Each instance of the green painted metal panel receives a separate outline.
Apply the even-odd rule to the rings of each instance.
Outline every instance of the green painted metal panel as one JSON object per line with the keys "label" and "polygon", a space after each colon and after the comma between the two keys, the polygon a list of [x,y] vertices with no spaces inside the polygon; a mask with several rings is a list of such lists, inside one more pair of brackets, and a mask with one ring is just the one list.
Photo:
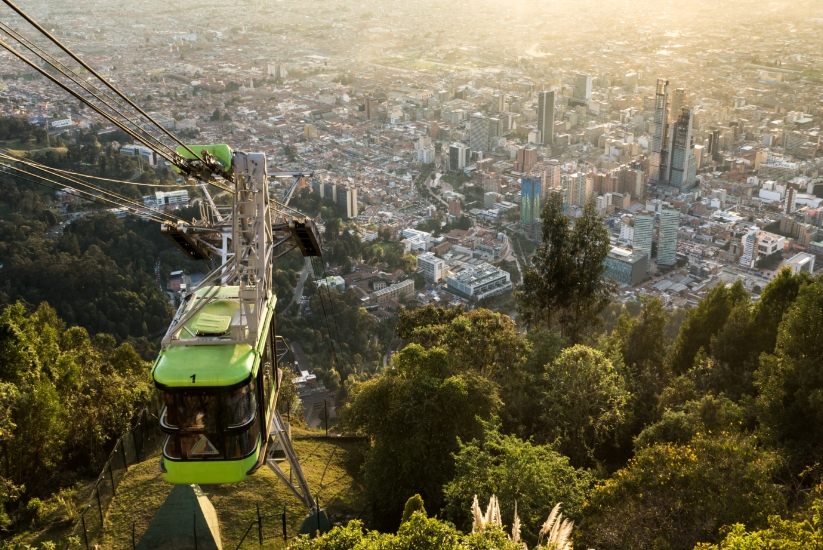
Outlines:
{"label": "green painted metal panel", "polygon": [[255,365],[259,358],[259,353],[247,344],[228,345],[172,346],[161,352],[155,365],[153,373],[154,381],[168,387],[185,387],[189,388],[202,387],[227,386],[243,382],[255,371]]}
{"label": "green painted metal panel", "polygon": [[[187,147],[198,155],[204,150],[215,157],[228,170],[232,165],[232,161],[233,151],[227,144],[214,144],[208,145],[194,144]],[[184,146],[178,146],[176,152],[183,157],[187,159],[194,159],[198,156],[192,155]],[[176,168],[175,170],[179,172]]]}
{"label": "green painted metal panel", "polygon": [[242,482],[248,478],[247,472],[257,464],[260,451],[259,443],[255,452],[248,457],[238,460],[204,460],[174,461],[164,458],[163,464],[166,470],[164,481],[174,484],[218,484]]}

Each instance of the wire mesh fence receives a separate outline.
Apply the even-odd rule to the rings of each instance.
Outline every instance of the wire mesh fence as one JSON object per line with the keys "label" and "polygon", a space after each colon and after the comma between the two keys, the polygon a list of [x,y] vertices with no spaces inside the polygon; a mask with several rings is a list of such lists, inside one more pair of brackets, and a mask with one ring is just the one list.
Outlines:
{"label": "wire mesh fence", "polygon": [[134,429],[120,437],[99,476],[88,501],[82,509],[80,520],[75,526],[73,534],[79,538],[82,546],[89,550],[101,539],[105,523],[105,516],[116,494],[118,487],[125,476],[128,467],[143,461],[151,455],[160,445],[162,438],[156,417],[144,408]]}
{"label": "wire mesh fence", "polygon": [[241,539],[234,550],[274,547],[277,543],[284,544],[290,534],[294,537],[294,533],[289,533],[287,524],[288,520],[288,509],[284,500],[282,510],[277,513],[262,513],[259,504],[256,509],[256,518],[248,524]]}

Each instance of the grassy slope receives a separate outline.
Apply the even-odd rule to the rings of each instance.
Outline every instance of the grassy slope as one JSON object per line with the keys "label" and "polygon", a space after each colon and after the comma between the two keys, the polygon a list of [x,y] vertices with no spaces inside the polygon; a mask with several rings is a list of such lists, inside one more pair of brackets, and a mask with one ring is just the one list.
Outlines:
{"label": "grassy slope", "polygon": [[[201,487],[209,496],[218,516],[224,548],[236,548],[247,528],[256,517],[256,504],[260,506],[261,515],[281,514],[284,499],[287,505],[287,533],[290,538],[295,535],[306,514],[305,510],[297,499],[268,468],[263,467],[248,480],[239,484],[216,486],[208,485]],[[321,504],[334,519],[360,515],[365,506],[365,499],[359,477],[361,455],[359,443],[297,439],[294,444],[310,486],[314,492],[320,491]],[[118,495],[109,511],[102,548],[131,548],[131,528],[134,521],[137,538],[144,532],[171,489],[171,485],[163,483],[156,458],[133,467],[118,489]],[[281,520],[278,516],[264,520],[264,540],[266,548],[283,548]],[[243,544],[243,548],[258,548],[256,525]],[[288,472],[287,463],[280,465]]]}
{"label": "grassy slope", "polygon": [[[294,445],[313,493],[320,493],[321,506],[327,510],[333,522],[358,517],[367,506],[361,482],[362,443],[335,440],[299,439],[300,436],[320,434],[313,431],[294,429]],[[282,513],[284,499],[287,505],[287,531],[289,538],[294,537],[307,513],[298,500],[267,467],[263,467],[248,480],[240,484],[218,486],[208,485],[202,486],[215,508],[220,524],[223,548],[235,549],[255,516],[258,503],[262,515]],[[107,514],[105,531],[100,547],[107,549],[130,549],[133,522],[137,540],[145,530],[173,487],[163,481],[156,456],[130,468],[118,488],[116,497]],[[16,541],[31,544],[36,548],[44,541],[62,542],[70,530],[65,525],[43,526],[16,537]],[[264,520],[264,547],[269,548],[284,548],[280,515]],[[243,544],[242,548],[259,548],[256,525]],[[63,510],[55,508],[43,524],[63,516]],[[86,495],[92,486],[90,482],[79,487],[78,494]],[[281,463],[281,467],[288,473],[288,463]],[[85,497],[76,500],[86,502]]]}
{"label": "grassy slope", "polygon": [[11,140],[9,141],[0,141],[0,148],[8,149],[11,154],[18,156],[23,156],[24,153],[37,151],[40,152],[44,152],[51,150],[58,152],[60,154],[64,154],[68,151],[66,147],[46,147],[42,144],[38,144],[33,140],[22,144],[19,140]]}

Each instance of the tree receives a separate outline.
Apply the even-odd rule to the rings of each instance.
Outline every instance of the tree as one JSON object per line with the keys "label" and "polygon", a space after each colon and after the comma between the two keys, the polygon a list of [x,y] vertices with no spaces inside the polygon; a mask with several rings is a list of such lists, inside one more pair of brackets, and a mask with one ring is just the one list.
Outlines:
{"label": "tree", "polygon": [[518,311],[526,326],[535,326],[544,325],[550,329],[562,309],[566,307],[570,300],[569,293],[574,266],[571,250],[572,237],[568,218],[563,212],[563,199],[558,193],[551,193],[541,212],[541,243],[532,259],[532,265],[527,268],[523,276],[523,285],[515,294],[518,304]]}
{"label": "tree", "polygon": [[790,268],[784,268],[763,290],[759,300],[753,309],[748,343],[753,347],[754,356],[758,358],[761,352],[772,353],[777,342],[778,328],[785,314],[794,303],[801,288],[809,284],[812,280],[808,273],[802,272],[792,276]]}
{"label": "tree", "polygon": [[573,264],[571,284],[570,303],[561,315],[560,322],[562,333],[572,343],[581,342],[592,327],[598,326],[601,320],[598,314],[610,301],[615,289],[614,282],[604,277],[605,267],[605,260],[611,249],[609,234],[596,210],[594,200],[589,200],[584,207],[582,215],[575,219],[571,240]]}
{"label": "tree", "polygon": [[621,314],[614,329],[608,339],[607,354],[618,353],[625,367],[627,388],[632,394],[631,407],[632,413],[630,434],[635,435],[646,425],[656,419],[658,414],[658,397],[670,379],[670,373],[666,367],[665,360],[670,343],[665,334],[668,316],[664,309],[662,300],[655,298],[643,303],[642,311],[636,319],[627,312]]}
{"label": "tree", "polygon": [[414,513],[419,512],[425,515],[426,513],[423,498],[418,494],[416,494],[411,497],[406,502],[401,520],[401,524],[409,521]]}
{"label": "tree", "polygon": [[748,301],[749,297],[743,286],[742,282],[738,280],[730,287],[726,287],[722,282],[710,290],[695,308],[688,310],[677,337],[672,347],[668,362],[674,374],[682,374],[691,368],[695,357],[699,349],[709,350],[712,338],[722,329],[733,307],[742,301]]}
{"label": "tree", "polygon": [[459,450],[458,440],[472,440],[481,436],[483,429],[481,419],[488,419],[500,407],[496,389],[490,381],[471,372],[457,372],[446,350],[439,348],[425,349],[413,343],[395,356],[390,370],[363,383],[352,385],[349,404],[341,411],[342,423],[348,430],[370,437],[371,445],[367,452],[364,467],[366,489],[378,515],[379,525],[397,527],[406,499],[418,493],[436,510],[442,505],[442,485],[452,478],[454,470],[453,454]]}
{"label": "tree", "polygon": [[404,521],[395,534],[380,533],[376,531],[364,532],[362,521],[354,520],[344,527],[336,527],[318,538],[310,539],[304,535],[289,546],[289,550],[471,550],[522,550],[522,546],[510,540],[499,525],[491,525],[481,533],[466,535],[456,530],[453,524],[433,518],[427,518],[424,512],[414,512],[408,521]]}
{"label": "tree", "polygon": [[443,308],[430,305],[410,313],[401,309],[397,329],[398,336],[428,348],[440,347],[448,351],[454,365],[466,370],[472,370],[496,380],[512,376],[525,359],[528,352],[528,344],[522,340],[513,321],[508,316],[493,312],[487,309],[478,309],[466,312],[459,308]]}
{"label": "tree", "polygon": [[788,310],[779,326],[774,354],[761,354],[759,367],[755,374],[755,384],[760,392],[758,401],[762,431],[769,441],[787,448],[798,469],[823,460],[823,403],[820,398],[823,393],[823,372],[820,359],[823,355],[823,283],[816,279],[801,288],[794,303]]}
{"label": "tree", "polygon": [[768,523],[768,527],[761,530],[747,531],[745,525],[738,523],[732,525],[727,536],[717,545],[699,544],[695,549],[710,550],[767,550],[771,549],[788,550],[820,550],[823,546],[823,500],[816,498],[808,511],[804,511],[800,517],[786,520],[782,519],[778,516],[770,516]]}
{"label": "tree", "polygon": [[472,499],[475,494],[483,503],[495,494],[502,504],[504,524],[512,524],[515,501],[518,515],[523,522],[523,538],[537,540],[539,527],[551,510],[554,502],[563,502],[564,511],[573,518],[581,518],[585,498],[593,479],[587,471],[576,469],[569,464],[569,459],[548,446],[535,445],[512,436],[501,435],[494,425],[488,425],[483,438],[460,445],[460,449],[455,458],[455,478],[444,487],[447,516],[459,526],[468,529],[474,519],[470,517]]}
{"label": "tree", "polygon": [[721,540],[721,527],[738,522],[753,526],[764,526],[768,517],[783,510],[785,505],[781,487],[772,480],[781,466],[779,456],[771,450],[760,449],[753,438],[741,435],[701,435],[685,445],[666,443],[642,448],[627,466],[596,487],[591,496],[581,528],[581,539],[589,546],[604,550],[619,550],[630,548],[640,550],[665,549],[691,549],[700,541],[716,542]]}
{"label": "tree", "polygon": [[91,340],[84,328],[74,327],[67,330],[55,310],[43,302],[33,314],[27,314],[21,303],[4,308],[0,318],[0,440],[3,453],[4,478],[0,479],[0,501],[12,502],[17,488],[25,487],[27,497],[46,496],[59,483],[70,483],[81,474],[95,473],[111,450],[111,441],[129,430],[138,410],[149,400],[149,368],[128,343],[118,346],[114,336],[99,334]]}
{"label": "tree", "polygon": [[557,359],[550,364],[544,376],[545,386],[543,425],[550,439],[559,438],[561,451],[571,458],[571,463],[580,466],[591,464],[596,447],[614,434],[625,420],[624,408],[630,399],[623,377],[616,371],[609,360],[599,351],[580,345],[564,349]]}
{"label": "tree", "polygon": [[462,315],[464,311],[462,307],[448,308],[428,304],[427,306],[410,311],[404,308],[398,309],[398,322],[396,328],[396,332],[398,337],[408,340],[412,340],[423,345],[427,345],[418,338],[414,336],[415,330],[421,327],[426,327],[434,325],[443,325],[449,323],[454,319]]}
{"label": "tree", "polygon": [[707,377],[706,384],[711,391],[718,394],[722,393],[736,400],[745,395],[753,395],[753,373],[757,365],[758,349],[759,345],[753,345],[752,334],[755,330],[752,321],[752,309],[748,300],[742,300],[733,306],[722,329],[711,338],[711,363],[702,363],[711,367],[711,371],[706,373]]}
{"label": "tree", "polygon": [[563,212],[563,201],[559,194],[552,193],[544,206],[541,216],[542,241],[523,277],[523,283],[515,295],[518,302],[518,311],[527,326],[545,326],[549,328],[557,321],[561,329],[561,334],[573,343],[580,342],[589,328],[601,322],[598,314],[608,303],[614,288],[613,283],[603,277],[605,266],[604,261],[610,250],[609,234],[592,203],[586,205],[581,216],[576,219],[572,230],[569,224],[569,219]]}
{"label": "tree", "polygon": [[520,368],[505,371],[505,376],[498,377],[500,385],[500,393],[504,406],[500,413],[501,425],[505,433],[512,434],[525,439],[534,437],[542,441],[545,437],[542,427],[543,403],[547,382],[545,375],[552,362],[560,355],[564,343],[558,332],[544,329],[530,331],[527,336],[528,356]]}
{"label": "tree", "polygon": [[648,425],[643,430],[634,440],[635,449],[659,443],[672,443],[681,445],[688,444],[698,433],[737,433],[742,431],[742,422],[744,417],[742,408],[729,399],[710,395],[705,395],[699,400],[688,401],[677,410],[666,410],[659,421]]}

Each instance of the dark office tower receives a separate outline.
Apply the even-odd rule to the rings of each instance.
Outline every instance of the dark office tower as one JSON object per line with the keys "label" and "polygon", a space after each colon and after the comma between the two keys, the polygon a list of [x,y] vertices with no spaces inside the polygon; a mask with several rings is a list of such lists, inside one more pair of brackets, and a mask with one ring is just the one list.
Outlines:
{"label": "dark office tower", "polygon": [[574,91],[573,94],[574,99],[585,101],[591,100],[592,88],[592,76],[587,74],[579,73],[575,77]]}
{"label": "dark office tower", "polygon": [[650,168],[649,179],[650,183],[660,183],[666,181],[668,161],[668,81],[663,79],[658,79],[657,82],[653,123],[654,124],[650,154]]}
{"label": "dark office tower", "polygon": [[709,136],[709,154],[711,159],[716,162],[720,160],[720,147],[719,143],[720,139],[720,129],[715,129]]}
{"label": "dark office tower", "polygon": [[672,141],[670,171],[670,176],[669,180],[671,184],[681,189],[687,189],[693,187],[696,177],[696,163],[692,133],[692,110],[688,108],[683,108],[680,113],[671,130],[672,134]]}
{"label": "dark office tower", "polygon": [[554,131],[553,131],[555,116],[555,91],[544,91],[538,92],[537,125],[537,129],[541,134],[541,143],[544,145],[551,145],[553,142]]}
{"label": "dark office tower", "polygon": [[376,99],[371,97],[367,97],[365,101],[365,116],[367,120],[379,120],[379,103]]}

